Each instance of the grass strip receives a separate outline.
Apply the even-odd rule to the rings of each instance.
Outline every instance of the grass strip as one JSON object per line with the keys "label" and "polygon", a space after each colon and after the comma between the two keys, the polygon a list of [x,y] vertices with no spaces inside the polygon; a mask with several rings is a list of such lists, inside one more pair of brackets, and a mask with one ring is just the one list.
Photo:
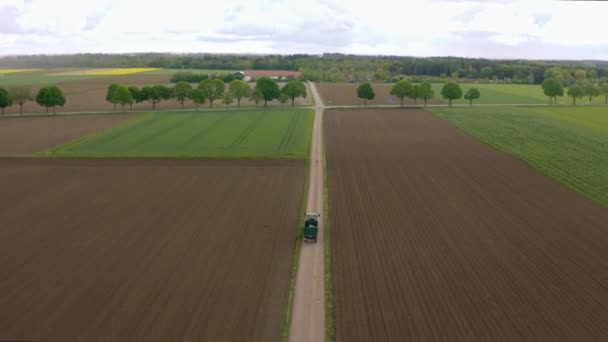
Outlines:
{"label": "grass strip", "polygon": [[300,216],[299,215],[298,226],[296,232],[294,254],[292,260],[292,266],[289,277],[288,284],[288,288],[284,312],[281,329],[281,341],[285,342],[289,342],[291,324],[293,313],[293,307],[295,292],[295,288],[299,264],[300,254],[302,243],[302,227],[304,222],[303,219],[306,212],[309,188],[310,168],[311,165],[310,158],[306,158],[304,190],[302,194]]}

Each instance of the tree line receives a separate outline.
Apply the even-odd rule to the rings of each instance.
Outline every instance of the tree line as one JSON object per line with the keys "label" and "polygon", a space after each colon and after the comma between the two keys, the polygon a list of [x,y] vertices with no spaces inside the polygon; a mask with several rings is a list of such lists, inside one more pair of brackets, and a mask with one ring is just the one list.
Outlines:
{"label": "tree line", "polygon": [[241,70],[253,69],[262,70],[276,69],[281,70],[298,70],[302,72],[302,80],[320,81],[396,81],[401,76],[419,76],[440,77],[444,75],[453,79],[488,80],[510,83],[542,84],[550,69],[560,69],[569,78],[573,78],[577,72],[585,72],[588,78],[608,78],[608,62],[594,61],[541,61],[519,60],[499,60],[453,57],[429,57],[425,58],[393,56],[364,56],[337,54],[309,55],[272,55],[188,54],[145,53],[124,55],[116,54],[99,54],[8,56],[0,58],[0,68],[47,68],[70,67],[93,68],[128,67],[150,67],[192,70],[200,69]]}
{"label": "tree line", "polygon": [[555,104],[558,96],[564,96],[564,89],[566,89],[567,96],[572,98],[572,104],[576,105],[576,100],[587,96],[590,103],[595,96],[604,96],[604,104],[608,104],[608,80],[599,81],[590,79],[580,79],[571,83],[565,87],[565,81],[557,77],[552,77],[544,80],[541,86],[545,95],[549,97],[549,104]]}
{"label": "tree line", "polygon": [[[427,106],[428,100],[433,98],[434,92],[430,82],[424,82],[420,84],[413,84],[407,80],[402,80],[393,85],[389,93],[400,99],[400,104],[403,108],[403,103],[406,98],[410,98],[414,100],[415,105],[418,99],[423,99],[425,108]],[[452,101],[463,97],[463,91],[459,84],[452,82],[446,82],[440,91],[443,98],[449,100],[449,106],[452,106]],[[371,83],[361,83],[356,90],[357,97],[363,99],[366,106],[368,100],[372,100],[376,97]],[[464,98],[472,106],[473,100],[479,99],[481,94],[478,88],[471,88],[464,94]]]}
{"label": "tree line", "polygon": [[239,108],[243,99],[248,99],[258,106],[262,101],[266,107],[268,102],[277,99],[282,105],[290,101],[293,107],[295,103],[295,99],[299,97],[307,98],[307,91],[304,83],[297,81],[288,82],[281,89],[274,79],[267,77],[257,79],[256,86],[252,89],[247,82],[237,79],[232,80],[227,87],[221,78],[208,78],[199,82],[196,88],[188,81],[179,81],[172,88],[162,85],[146,86],[141,89],[135,86],[127,86],[119,84],[111,84],[107,89],[106,100],[114,105],[114,111],[117,105],[121,105],[123,112],[127,104],[132,108],[133,103],[148,102],[152,104],[152,109],[156,109],[156,105],[162,101],[174,99],[180,104],[183,110],[186,101],[192,101],[196,109],[201,105],[208,102],[211,109],[218,100],[227,107],[235,102]]}
{"label": "tree line", "polygon": [[64,106],[66,102],[66,98],[61,89],[56,86],[48,86],[40,88],[35,96],[32,93],[28,87],[14,87],[8,89],[0,88],[0,109],[3,116],[5,108],[14,105],[19,105],[21,115],[23,112],[23,105],[30,101],[34,101],[41,106],[45,108],[47,113],[49,112],[49,108],[52,108],[54,114],[56,114],[56,106]]}

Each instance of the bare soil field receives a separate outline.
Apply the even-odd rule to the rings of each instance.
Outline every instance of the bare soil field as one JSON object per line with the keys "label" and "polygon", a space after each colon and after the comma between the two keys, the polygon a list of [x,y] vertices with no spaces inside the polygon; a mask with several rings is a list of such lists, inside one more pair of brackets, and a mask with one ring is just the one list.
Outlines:
{"label": "bare soil field", "polygon": [[331,213],[336,329],[337,341],[607,341],[608,336],[608,210],[549,179],[524,163],[479,142],[429,113],[417,110],[334,110],[326,113],[327,153]]}
{"label": "bare soil field", "polygon": [[89,115],[66,115],[35,117],[12,117],[0,118],[0,155],[19,154],[24,154],[38,152],[57,146],[90,134],[98,132],[113,126],[139,117],[139,114],[133,114],[99,115],[91,114]]}
{"label": "bare soil field", "polygon": [[[113,111],[113,105],[105,100],[109,85],[113,83],[117,83],[129,86],[134,85],[140,88],[146,86],[161,84],[172,87],[176,84],[170,83],[171,75],[153,74],[132,74],[107,77],[95,77],[61,83],[57,85],[64,93],[66,97],[66,104],[62,107],[56,107],[58,112],[80,112]],[[174,99],[166,101],[162,101],[156,105],[156,110],[180,109],[181,105]],[[29,102],[23,105],[23,113],[44,113],[45,109],[34,102]],[[147,102],[133,104],[133,110],[152,110],[152,104]],[[305,98],[307,99],[298,98],[295,102],[296,105],[313,105],[312,97]],[[19,114],[19,106],[14,105],[5,109],[5,114]],[[247,99],[243,99],[240,106],[255,106],[255,104]],[[225,107],[220,99],[214,102],[214,107],[219,108]],[[185,101],[185,108],[193,109],[195,105],[190,101]],[[276,100],[269,102],[269,105],[282,105]],[[33,95],[38,91],[39,87],[31,87]],[[200,106],[201,109],[208,108],[209,104],[207,101],[204,105]],[[117,106],[116,111],[122,111],[121,106]],[[236,99],[234,104],[229,107],[236,107]],[[253,87],[255,83],[249,83]],[[129,111],[129,105],[125,107]],[[278,84],[282,87],[284,83]],[[194,88],[198,85],[193,84]]]}
{"label": "bare soil field", "polygon": [[298,226],[305,171],[305,161],[287,160],[259,161],[83,160],[1,159],[0,164],[0,251],[0,340],[67,341],[279,341],[296,231]]}
{"label": "bare soil field", "polygon": [[[364,101],[356,96],[356,90],[359,85],[358,83],[315,83],[316,86],[325,105],[329,106],[350,105],[363,105]],[[390,90],[394,84],[390,83],[371,83],[372,87],[375,93],[375,99],[366,101],[368,105],[399,105],[400,101],[397,97],[390,95]],[[442,104],[443,102],[437,99],[429,99],[427,104]],[[406,98],[403,104],[413,105],[415,100]],[[418,99],[416,103],[420,105],[425,103],[422,99]]]}

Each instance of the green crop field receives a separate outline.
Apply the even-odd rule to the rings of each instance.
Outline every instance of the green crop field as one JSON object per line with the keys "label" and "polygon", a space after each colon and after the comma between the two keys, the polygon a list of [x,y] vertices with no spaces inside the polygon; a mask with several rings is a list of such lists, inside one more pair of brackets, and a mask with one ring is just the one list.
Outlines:
{"label": "green crop field", "polygon": [[111,129],[96,135],[50,150],[47,154],[59,157],[143,157],[210,158],[261,158],[284,157],[308,157],[313,117],[313,111],[305,109],[283,109],[229,111],[221,110],[180,113],[161,112],[149,114],[138,120]]}
{"label": "green crop field", "polygon": [[157,69],[159,70],[155,70],[143,73],[141,74],[152,75],[170,75],[174,74],[178,72],[191,72],[197,74],[206,74],[225,73],[223,74],[231,73],[235,73],[239,70],[214,70],[204,69],[206,70],[200,69]]}
{"label": "green crop field", "polygon": [[76,81],[93,77],[94,76],[80,75],[49,75],[52,74],[76,70],[78,69],[68,69],[64,68],[62,69],[44,69],[28,72],[9,74],[4,74],[0,75],[0,87],[23,86],[41,86],[57,84],[63,82]]}
{"label": "green crop field", "polygon": [[544,173],[603,204],[608,206],[608,109],[604,107],[548,107],[511,107],[433,108],[429,110],[473,136],[486,143],[526,161]]}

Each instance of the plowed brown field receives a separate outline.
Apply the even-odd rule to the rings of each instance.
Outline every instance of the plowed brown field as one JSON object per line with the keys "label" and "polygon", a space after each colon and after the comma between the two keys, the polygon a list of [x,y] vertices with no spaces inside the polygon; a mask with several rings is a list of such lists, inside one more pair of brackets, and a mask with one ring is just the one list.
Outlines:
{"label": "plowed brown field", "polygon": [[[108,111],[112,111],[114,106],[105,100],[108,88],[111,83],[116,83],[129,86],[134,85],[140,87],[158,84],[163,84],[170,85],[169,82],[171,75],[119,75],[121,76],[103,77],[95,77],[74,81],[64,82],[56,85],[64,92],[66,98],[66,102],[65,106],[56,108],[58,112]],[[45,109],[34,102],[29,102],[23,105],[23,113],[44,113]],[[156,105],[158,109],[178,108],[176,102],[172,100],[170,101],[163,101]],[[151,104],[147,102],[133,105],[133,109],[151,109]],[[7,114],[19,114],[19,106],[14,105],[5,109]],[[33,95],[38,91],[39,87],[31,87]],[[121,106],[116,106],[119,111]]]}
{"label": "plowed brown field", "polygon": [[[363,105],[364,101],[356,96],[356,90],[359,84],[355,83],[315,83],[325,105],[329,106],[352,105]],[[375,99],[366,101],[368,105],[399,105],[400,101],[397,97],[390,95],[390,90],[394,84],[388,83],[371,83],[375,93]],[[440,104],[444,102],[437,99],[429,99],[427,104]],[[404,100],[404,104],[413,105],[415,100],[408,98]],[[417,99],[417,104],[421,105],[425,102],[421,99]]]}
{"label": "plowed brown field", "polygon": [[118,124],[137,118],[138,114],[118,114],[114,115],[61,115],[49,117],[18,117],[20,118],[9,117],[0,119],[0,155],[33,153],[45,150],[55,146],[60,145],[87,135],[95,133],[111,127]]}
{"label": "plowed brown field", "polygon": [[281,324],[300,208],[304,177],[304,161],[283,161],[59,160],[20,160],[2,159],[0,163],[0,296],[0,340],[73,341],[276,341],[280,339]]}
{"label": "plowed brown field", "polygon": [[327,151],[333,236],[332,240],[337,340],[346,341],[608,341],[608,210],[558,184],[522,162],[482,144],[428,113],[415,110],[333,110],[326,114]]}

